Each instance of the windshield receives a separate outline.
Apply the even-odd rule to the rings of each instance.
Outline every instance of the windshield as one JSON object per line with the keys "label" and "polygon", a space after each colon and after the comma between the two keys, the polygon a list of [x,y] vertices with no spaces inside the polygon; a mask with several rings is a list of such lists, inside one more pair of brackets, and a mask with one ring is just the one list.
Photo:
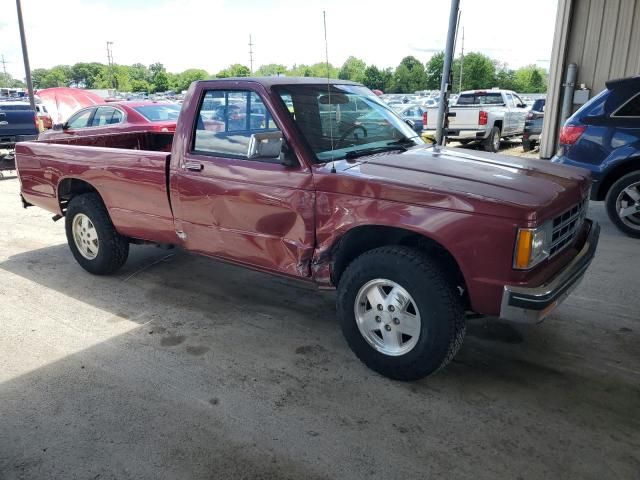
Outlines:
{"label": "windshield", "polygon": [[402,149],[425,143],[416,132],[366,87],[353,85],[318,85],[291,85],[274,87],[315,155],[318,162],[326,162],[336,159],[353,158],[359,154],[375,153],[378,151]]}
{"label": "windshield", "polygon": [[177,120],[180,110],[180,105],[166,103],[168,104],[158,104],[134,107],[135,110],[148,120],[152,122],[161,121],[168,121]]}

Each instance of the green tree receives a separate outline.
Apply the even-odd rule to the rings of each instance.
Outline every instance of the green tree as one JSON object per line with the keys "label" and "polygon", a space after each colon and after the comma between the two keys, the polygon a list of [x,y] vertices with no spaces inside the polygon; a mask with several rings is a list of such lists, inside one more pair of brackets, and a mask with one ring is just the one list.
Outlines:
{"label": "green tree", "polygon": [[529,65],[515,70],[515,91],[526,93],[542,93],[546,92],[547,86],[547,76],[545,71],[535,65]]}
{"label": "green tree", "polygon": [[266,65],[261,65],[255,72],[255,76],[273,76],[282,75],[287,73],[287,66],[280,64],[268,64]]}
{"label": "green tree", "polygon": [[494,85],[499,88],[509,90],[518,90],[516,84],[515,75],[515,71],[508,68],[507,64],[496,63],[496,74],[495,78]]}
{"label": "green tree", "polygon": [[338,78],[345,80],[349,80],[361,83],[363,82],[366,68],[366,63],[362,60],[356,57],[350,56],[344,63],[338,73]]}
{"label": "green tree", "polygon": [[365,69],[362,82],[364,85],[371,89],[375,89],[384,90],[385,86],[383,72],[375,66],[371,65]]}
{"label": "green tree", "polygon": [[106,67],[105,65],[95,62],[87,63],[81,62],[73,65],[70,70],[70,75],[71,85],[81,88],[95,88],[96,80],[103,74]]}
{"label": "green tree", "polygon": [[15,88],[25,88],[25,83],[19,79],[15,79],[10,73],[5,74],[0,72],[0,87]]}
{"label": "green tree", "polygon": [[396,92],[401,93],[411,93],[416,91],[425,89],[427,80],[424,67],[418,59],[412,56],[404,57],[394,72],[392,89]]}
{"label": "green tree", "polygon": [[175,76],[175,82],[171,83],[171,88],[178,92],[188,89],[191,84],[195,81],[208,79],[209,73],[202,69],[188,69]]}
{"label": "green tree", "polygon": [[227,68],[217,73],[216,76],[217,78],[240,77],[245,77],[250,76],[250,69],[242,64],[233,64]]}
{"label": "green tree", "polygon": [[426,79],[426,89],[432,90],[436,90],[440,89],[441,85],[441,81],[444,64],[444,52],[440,52],[433,55],[426,65],[425,71]]}
{"label": "green tree", "polygon": [[64,65],[58,65],[46,71],[46,72],[39,81],[40,85],[39,88],[65,87],[71,83],[71,67]]}
{"label": "green tree", "polygon": [[[472,52],[465,55],[462,64],[462,91],[467,90],[489,88],[494,86],[496,74],[496,68],[493,61],[486,55],[476,52]],[[453,87],[454,91],[459,91],[460,57],[453,62]]]}
{"label": "green tree", "polygon": [[48,72],[48,70],[43,68],[36,68],[31,71],[32,83],[34,88],[37,89],[45,88],[43,86],[44,78]]}

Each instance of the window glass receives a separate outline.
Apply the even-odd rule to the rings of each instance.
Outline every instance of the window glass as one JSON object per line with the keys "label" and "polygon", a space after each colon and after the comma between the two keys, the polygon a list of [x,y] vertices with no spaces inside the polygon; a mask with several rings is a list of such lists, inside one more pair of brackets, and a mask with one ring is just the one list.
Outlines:
{"label": "window glass", "polygon": [[501,93],[497,92],[478,92],[476,93],[469,93],[460,95],[457,101],[457,105],[475,105],[496,104],[500,104],[504,103]]}
{"label": "window glass", "polygon": [[114,109],[113,115],[111,121],[112,124],[116,124],[122,122],[124,117],[122,112],[120,110],[116,109]]}
{"label": "window glass", "polygon": [[253,133],[279,130],[270,113],[260,98],[256,93],[247,91],[233,91],[213,90],[206,92],[200,108],[195,131],[193,150],[200,152],[234,156],[246,158],[250,139]]}
{"label": "window glass", "polygon": [[71,117],[68,123],[69,128],[77,129],[78,128],[83,128],[87,127],[91,115],[94,109],[89,109],[78,113]]}
{"label": "window glass", "polygon": [[621,108],[615,115],[619,117],[640,117],[640,94],[638,94]]}
{"label": "window glass", "polygon": [[515,106],[522,104],[526,103],[522,101],[520,97],[519,97],[515,94],[513,94],[513,99]]}
{"label": "window glass", "polygon": [[404,150],[424,143],[404,121],[366,87],[353,85],[331,84],[302,84],[278,86],[274,87],[318,161],[323,162],[344,158],[355,158],[366,154],[387,151]]}
{"label": "window glass", "polygon": [[158,104],[139,106],[133,108],[135,110],[148,120],[152,122],[159,121],[168,121],[177,120],[180,112],[180,105],[168,103],[166,104]]}
{"label": "window glass", "polygon": [[91,125],[93,127],[103,126],[110,124],[114,112],[114,108],[110,107],[98,107],[96,112],[92,120]]}

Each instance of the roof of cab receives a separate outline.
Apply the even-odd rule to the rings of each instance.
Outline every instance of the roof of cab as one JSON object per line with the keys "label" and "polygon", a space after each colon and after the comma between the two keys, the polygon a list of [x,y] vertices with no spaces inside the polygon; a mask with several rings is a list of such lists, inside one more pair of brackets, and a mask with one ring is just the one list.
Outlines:
{"label": "roof of cab", "polygon": [[268,88],[275,85],[302,85],[307,84],[311,85],[322,84],[326,85],[328,83],[334,85],[362,85],[359,83],[346,80],[334,79],[330,79],[319,77],[297,77],[275,76],[271,76],[267,77],[232,77],[209,80],[204,80],[198,81],[204,83],[217,82],[251,82],[260,84]]}
{"label": "roof of cab", "polygon": [[630,77],[615,79],[610,80],[605,82],[607,88],[612,89],[617,88],[623,86],[636,86],[640,87],[640,75],[636,75]]}

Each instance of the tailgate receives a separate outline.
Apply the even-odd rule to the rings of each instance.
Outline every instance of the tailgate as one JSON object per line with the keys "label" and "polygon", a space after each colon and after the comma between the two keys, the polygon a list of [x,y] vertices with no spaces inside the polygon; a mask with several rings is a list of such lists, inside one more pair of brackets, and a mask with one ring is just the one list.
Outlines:
{"label": "tailgate", "polygon": [[459,130],[475,130],[479,129],[479,114],[480,108],[476,107],[452,107],[449,111],[456,114],[453,116],[449,116],[449,128]]}
{"label": "tailgate", "polygon": [[0,104],[0,137],[14,137],[24,135],[36,135],[39,133],[35,122],[35,115],[33,111],[27,110],[2,110]]}

